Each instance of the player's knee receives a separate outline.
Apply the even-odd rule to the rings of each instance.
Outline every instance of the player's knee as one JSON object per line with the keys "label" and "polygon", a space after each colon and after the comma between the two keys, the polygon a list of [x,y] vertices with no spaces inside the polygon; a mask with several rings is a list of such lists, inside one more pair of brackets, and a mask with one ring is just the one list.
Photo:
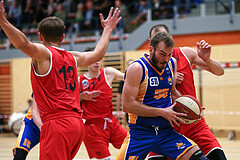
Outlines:
{"label": "player's knee", "polygon": [[223,151],[224,150],[218,149],[214,149],[214,150],[210,152],[207,156],[207,158],[209,158],[211,160],[227,160],[227,159]]}
{"label": "player's knee", "polygon": [[198,150],[194,153],[193,154],[190,158],[190,160],[210,160],[206,157],[205,157],[201,150]]}

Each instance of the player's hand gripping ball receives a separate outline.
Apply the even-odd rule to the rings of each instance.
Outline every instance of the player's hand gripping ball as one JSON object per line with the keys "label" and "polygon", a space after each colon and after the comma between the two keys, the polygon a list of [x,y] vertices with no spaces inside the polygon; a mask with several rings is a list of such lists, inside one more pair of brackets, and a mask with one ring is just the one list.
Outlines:
{"label": "player's hand gripping ball", "polygon": [[176,104],[173,109],[176,112],[184,113],[188,115],[187,116],[181,117],[185,122],[185,124],[190,124],[195,122],[200,118],[201,114],[201,106],[199,102],[195,97],[189,95],[185,95],[180,97],[175,100]]}

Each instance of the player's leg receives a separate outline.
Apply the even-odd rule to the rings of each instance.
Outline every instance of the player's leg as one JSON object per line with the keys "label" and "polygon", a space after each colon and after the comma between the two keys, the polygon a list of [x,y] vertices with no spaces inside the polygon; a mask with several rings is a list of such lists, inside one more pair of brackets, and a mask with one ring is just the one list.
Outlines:
{"label": "player's leg", "polygon": [[207,156],[207,158],[209,158],[211,160],[227,160],[227,159],[223,151],[224,150],[218,149],[214,149],[214,150],[210,152]]}
{"label": "player's leg", "polygon": [[116,157],[116,160],[124,160],[125,158],[127,148],[129,143],[130,137],[129,131],[128,133],[124,140],[118,153]]}
{"label": "player's leg", "polygon": [[[198,150],[194,152],[191,156],[189,160],[209,160],[207,157],[206,158],[202,151],[198,148]],[[182,159],[183,160],[186,158]],[[196,145],[195,147],[197,147]]]}
{"label": "player's leg", "polygon": [[50,159],[53,160],[72,160],[75,156],[80,146],[85,135],[85,127],[83,123],[81,118],[75,117],[66,117],[62,118],[63,117],[55,119],[48,120],[44,122],[41,128],[41,132],[40,153],[40,160]]}
{"label": "player's leg", "polygon": [[[86,135],[85,135],[86,133],[85,126],[82,119],[77,118],[73,118],[76,122],[77,123],[78,123],[80,127],[78,128],[81,129],[77,132],[72,134],[74,135],[70,138],[72,138],[72,141],[74,141],[72,145],[71,143],[71,160],[74,158],[78,151],[82,142]],[[80,120],[80,124],[79,122]]]}
{"label": "player's leg", "polygon": [[105,123],[103,119],[97,119],[99,120],[94,120],[86,121],[85,125],[86,129],[86,136],[84,139],[84,143],[88,153],[88,155],[90,159],[94,158],[99,159],[103,159],[107,158],[107,159],[111,158],[111,155],[108,148],[109,146],[109,139],[111,132],[108,126],[106,127],[108,128],[104,128],[104,123]]}
{"label": "player's leg", "polygon": [[26,116],[22,122],[22,126],[20,131],[18,137],[16,144],[13,150],[14,160],[25,160],[28,153],[33,147],[39,143],[40,139],[40,131],[33,121],[32,119],[27,119]]}
{"label": "player's leg", "polygon": [[[212,160],[221,160],[221,158],[226,159],[224,152],[222,149],[222,148],[218,141],[211,131],[206,123],[204,118],[201,119],[201,120],[195,123],[187,125],[182,125],[181,127],[181,131],[180,133],[184,135],[194,141],[199,146],[205,156],[206,155],[208,158],[210,155],[211,159]],[[214,150],[218,150],[214,152],[213,152]],[[218,156],[220,158],[217,158]],[[216,158],[214,158],[215,156]],[[213,154],[210,154],[211,153]]]}
{"label": "player's leg", "polygon": [[127,135],[127,131],[126,129],[122,127],[117,118],[113,116],[111,119],[112,120],[111,124],[110,122],[108,127],[110,127],[111,128],[110,141],[115,148],[120,149],[122,144],[123,144],[123,142]]}
{"label": "player's leg", "polygon": [[20,148],[15,148],[14,151],[15,149],[14,153],[15,151],[13,160],[25,160],[27,156],[28,153],[29,152],[24,149]]}
{"label": "player's leg", "polygon": [[[162,155],[157,154],[153,152],[150,152],[148,156],[148,160],[171,160],[171,159],[166,157]],[[179,134],[180,132],[180,127],[175,125],[174,126],[174,130],[178,132]]]}
{"label": "player's leg", "polygon": [[170,127],[163,130],[159,130],[157,138],[155,139],[156,143],[155,147],[151,150],[154,152],[161,155],[164,155],[172,159],[187,160],[185,159],[203,160],[207,160],[207,159],[202,153],[198,146],[191,140],[177,133]]}
{"label": "player's leg", "polygon": [[[131,136],[127,136],[121,148],[122,156],[118,154],[118,160],[123,160],[121,159],[127,160],[131,159],[132,160],[144,160],[153,147],[155,142],[155,130],[152,128],[151,127],[147,128],[143,126],[130,124],[129,127],[129,135]],[[123,146],[125,146],[125,154],[122,150]]]}

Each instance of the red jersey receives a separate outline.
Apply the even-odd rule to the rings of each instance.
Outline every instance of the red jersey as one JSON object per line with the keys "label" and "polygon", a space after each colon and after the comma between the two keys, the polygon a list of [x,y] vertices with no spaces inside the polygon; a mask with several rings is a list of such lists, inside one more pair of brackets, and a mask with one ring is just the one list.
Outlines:
{"label": "red jersey", "polygon": [[77,77],[78,79],[77,72],[76,60],[71,53],[69,53],[63,49],[55,47],[47,47],[51,55],[50,62],[50,68],[48,72],[44,75],[40,75],[36,73],[34,66],[32,64],[31,71],[31,80],[34,97],[37,103],[39,109],[40,115],[43,121],[47,118],[53,118],[57,116],[65,114],[66,117],[71,114],[73,110],[81,113],[80,104],[78,84]]}
{"label": "red jersey", "polygon": [[100,96],[99,96],[95,99],[98,101],[91,101],[83,100],[82,102],[83,118],[87,120],[94,118],[104,118],[112,114],[113,109],[112,98],[113,97],[112,93],[112,89],[110,85],[108,84],[105,73],[104,69],[102,69],[101,68],[100,73],[96,78],[90,78],[86,76],[86,74],[81,75],[79,76],[80,86],[80,92],[98,90],[102,91],[101,92]]}
{"label": "red jersey", "polygon": [[191,65],[189,60],[182,50],[181,48],[174,48],[173,50],[173,54],[172,56],[176,59],[177,63],[177,72],[180,72],[184,74],[184,78],[181,84],[180,85],[176,85],[179,92],[183,95],[191,95],[195,97],[196,97],[196,93],[195,88],[193,74]]}

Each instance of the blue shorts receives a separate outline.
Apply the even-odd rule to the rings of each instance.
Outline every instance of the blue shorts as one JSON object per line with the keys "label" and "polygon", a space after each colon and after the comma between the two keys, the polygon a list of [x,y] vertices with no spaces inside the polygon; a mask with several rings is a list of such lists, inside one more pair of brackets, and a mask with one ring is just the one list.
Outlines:
{"label": "blue shorts", "polygon": [[174,131],[174,130],[171,126],[167,128],[163,129],[160,129],[159,126],[145,127],[139,125],[135,125],[131,124],[129,126],[130,139],[125,157],[125,160],[144,160],[150,151],[152,151],[158,154],[163,155],[172,159],[177,159],[185,152],[189,149],[196,145],[194,142],[187,138]]}
{"label": "blue shorts", "polygon": [[40,131],[38,127],[35,124],[33,120],[34,119],[30,119],[30,120],[25,117],[22,122],[21,130],[20,130],[15,147],[16,148],[20,148],[26,150],[28,152],[36,145],[39,143],[40,139]]}

